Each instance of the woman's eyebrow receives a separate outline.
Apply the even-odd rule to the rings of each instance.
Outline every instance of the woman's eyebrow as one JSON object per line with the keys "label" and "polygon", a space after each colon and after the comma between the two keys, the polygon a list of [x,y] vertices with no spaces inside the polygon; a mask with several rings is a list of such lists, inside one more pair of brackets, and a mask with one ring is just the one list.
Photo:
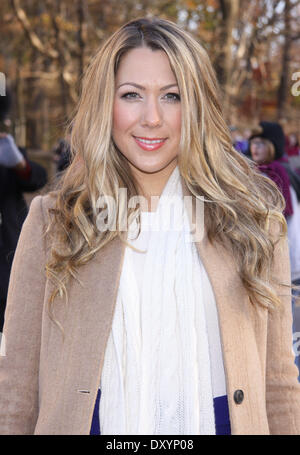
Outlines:
{"label": "woman's eyebrow", "polygon": [[[133,82],[127,82],[120,84],[117,88],[118,90],[121,86],[126,85],[131,85],[139,89],[144,90],[145,90],[145,87],[142,86]],[[162,91],[168,89],[172,87],[178,86],[178,84],[177,83],[174,83],[170,84],[161,88],[160,91]]]}

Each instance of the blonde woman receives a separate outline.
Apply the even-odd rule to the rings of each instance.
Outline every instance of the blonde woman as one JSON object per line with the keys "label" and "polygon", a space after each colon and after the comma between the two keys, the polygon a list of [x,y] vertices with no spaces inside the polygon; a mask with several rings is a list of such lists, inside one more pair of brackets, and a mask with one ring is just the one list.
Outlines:
{"label": "blonde woman", "polygon": [[71,143],[72,161],[56,190],[33,200],[19,241],[11,275],[4,331],[6,355],[0,358],[0,433],[5,434],[178,434],[300,434],[299,388],[292,350],[290,277],[283,198],[275,185],[255,170],[251,163],[234,150],[220,107],[221,97],[207,53],[194,38],[169,20],[143,18],[126,24],[106,41],[91,62],[84,79],[81,98],[72,124]]}

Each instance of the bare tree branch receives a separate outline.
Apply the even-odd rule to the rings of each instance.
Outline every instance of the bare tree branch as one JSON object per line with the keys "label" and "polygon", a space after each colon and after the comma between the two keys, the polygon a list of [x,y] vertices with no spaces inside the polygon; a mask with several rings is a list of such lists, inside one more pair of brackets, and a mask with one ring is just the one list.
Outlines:
{"label": "bare tree branch", "polygon": [[38,50],[42,54],[49,57],[54,59],[58,58],[58,53],[55,49],[45,46],[37,35],[32,29],[30,22],[23,8],[21,8],[19,0],[11,0],[11,4],[14,11],[28,38],[32,46]]}

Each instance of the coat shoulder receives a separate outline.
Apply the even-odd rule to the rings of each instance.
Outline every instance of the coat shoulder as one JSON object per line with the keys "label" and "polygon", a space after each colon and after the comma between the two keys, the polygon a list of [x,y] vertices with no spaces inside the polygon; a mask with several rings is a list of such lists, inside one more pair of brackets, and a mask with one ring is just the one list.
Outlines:
{"label": "coat shoulder", "polygon": [[43,195],[38,195],[34,197],[30,204],[28,218],[27,222],[31,221],[35,226],[40,225],[47,231],[49,225],[51,220],[51,209],[55,209],[57,197],[57,192],[53,191]]}
{"label": "coat shoulder", "polygon": [[57,191],[52,191],[44,195],[40,195],[35,198],[32,202],[32,204],[35,203],[36,205],[40,205],[40,209],[42,212],[44,220],[46,223],[50,220],[49,219],[50,210],[55,208],[58,194]]}
{"label": "coat shoulder", "polygon": [[58,194],[58,192],[56,191],[52,191],[48,193],[39,197],[41,197],[41,204],[44,210],[46,210],[50,208],[54,208],[57,200]]}

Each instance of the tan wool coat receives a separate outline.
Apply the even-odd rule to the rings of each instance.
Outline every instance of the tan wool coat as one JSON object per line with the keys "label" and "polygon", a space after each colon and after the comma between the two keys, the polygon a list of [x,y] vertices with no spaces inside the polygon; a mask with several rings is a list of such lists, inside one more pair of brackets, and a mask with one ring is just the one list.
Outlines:
{"label": "tan wool coat", "polygon": [[[54,199],[48,195],[34,197],[20,236],[11,273],[4,330],[5,354],[0,357],[0,434],[17,434],[82,435],[89,434],[96,397],[98,391],[106,346],[111,328],[125,248],[119,239],[112,240],[88,262],[80,267],[78,276],[82,284],[72,279],[68,288],[69,301],[67,306],[59,297],[55,304],[55,318],[63,325],[65,338],[50,319],[47,312],[47,303],[53,286],[45,276],[45,265],[49,256],[50,246],[49,238],[43,234],[48,218],[48,208],[53,206]],[[280,291],[282,308],[272,312],[251,303],[238,275],[233,254],[218,244],[211,244],[205,233],[202,239],[196,243],[199,255],[208,274],[216,300],[221,335],[231,427],[232,434],[300,434],[300,387],[297,380],[298,373],[292,349],[292,329],[291,298],[286,291]],[[277,244],[274,262],[274,271],[279,279],[287,283],[291,282],[287,242],[283,240]],[[238,404],[235,399],[237,390],[242,390],[244,398]],[[185,195],[190,194],[182,180]]]}

